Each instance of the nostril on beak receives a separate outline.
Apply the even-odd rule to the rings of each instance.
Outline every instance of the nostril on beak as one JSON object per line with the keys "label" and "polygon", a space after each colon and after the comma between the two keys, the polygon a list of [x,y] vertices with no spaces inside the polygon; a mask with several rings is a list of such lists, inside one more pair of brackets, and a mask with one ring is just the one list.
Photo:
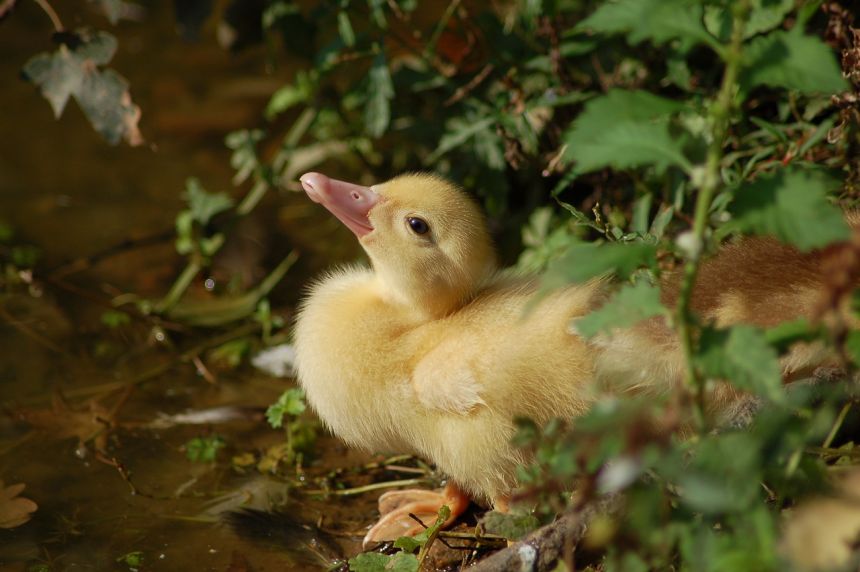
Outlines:
{"label": "nostril on beak", "polygon": [[359,200],[361,199],[361,195],[358,192],[354,191],[351,194],[352,198],[355,200]]}

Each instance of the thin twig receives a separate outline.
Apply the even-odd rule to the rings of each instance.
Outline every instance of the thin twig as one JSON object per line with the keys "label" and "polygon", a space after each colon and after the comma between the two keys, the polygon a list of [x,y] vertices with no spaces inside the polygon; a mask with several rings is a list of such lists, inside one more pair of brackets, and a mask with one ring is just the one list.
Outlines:
{"label": "thin twig", "polygon": [[383,489],[410,486],[424,485],[428,484],[428,479],[402,479],[404,480],[387,481],[356,487],[346,489],[334,490],[318,489],[302,490],[303,494],[313,495],[350,496]]}
{"label": "thin twig", "polygon": [[38,4],[51,20],[56,32],[59,33],[64,31],[64,27],[59,17],[56,12],[47,0],[34,0],[36,4]]}
{"label": "thin twig", "polygon": [[68,353],[46,337],[40,334],[25,324],[23,321],[19,320],[10,314],[3,303],[0,303],[0,317],[23,334],[32,339],[41,345],[50,350],[66,357],[70,357]]}
{"label": "thin twig", "polygon": [[853,402],[849,401],[843,405],[837,417],[826,438],[822,444],[822,448],[829,448],[842,425],[848,413],[853,406]]}
{"label": "thin twig", "polygon": [[464,85],[459,87],[452,96],[451,96],[442,104],[445,106],[450,106],[464,98],[487,78],[494,69],[494,65],[488,62],[477,75]]}

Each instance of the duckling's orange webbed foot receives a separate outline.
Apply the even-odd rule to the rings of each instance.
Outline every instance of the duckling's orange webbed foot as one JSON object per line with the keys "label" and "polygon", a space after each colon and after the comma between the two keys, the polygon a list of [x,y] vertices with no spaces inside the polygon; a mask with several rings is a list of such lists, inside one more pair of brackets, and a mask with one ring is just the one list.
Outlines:
{"label": "duckling's orange webbed foot", "polygon": [[414,536],[425,528],[409,515],[412,514],[428,526],[433,524],[441,507],[446,504],[451,511],[442,528],[450,526],[466,509],[470,502],[469,497],[450,481],[442,491],[433,491],[418,489],[412,489],[388,492],[381,495],[378,502],[381,518],[368,532],[363,541],[364,548],[374,543],[389,540],[394,540],[402,536]]}

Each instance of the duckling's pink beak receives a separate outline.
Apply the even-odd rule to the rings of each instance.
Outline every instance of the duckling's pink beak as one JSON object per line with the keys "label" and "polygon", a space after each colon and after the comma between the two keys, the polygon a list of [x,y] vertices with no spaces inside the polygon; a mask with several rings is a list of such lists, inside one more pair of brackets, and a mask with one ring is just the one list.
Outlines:
{"label": "duckling's pink beak", "polygon": [[303,188],[311,200],[323,205],[354,233],[359,239],[372,231],[373,227],[368,218],[368,214],[373,207],[380,200],[380,196],[370,188],[333,179],[319,173],[312,172],[303,175],[300,179]]}

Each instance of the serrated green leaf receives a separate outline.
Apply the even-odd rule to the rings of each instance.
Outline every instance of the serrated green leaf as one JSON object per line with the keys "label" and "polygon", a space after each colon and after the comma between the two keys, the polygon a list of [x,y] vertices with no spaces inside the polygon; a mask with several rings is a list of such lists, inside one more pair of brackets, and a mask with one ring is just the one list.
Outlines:
{"label": "serrated green leaf", "polygon": [[824,246],[837,240],[847,240],[850,236],[850,231],[839,208],[827,202],[826,194],[840,186],[840,181],[819,169],[795,169],[781,170],[744,185],[736,191],[734,200],[729,209],[734,218],[733,225],[742,230],[765,235],[772,235],[805,251]]}
{"label": "serrated green leaf", "polygon": [[705,29],[702,22],[703,14],[701,3],[690,0],[620,0],[616,2],[604,2],[594,13],[579,24],[577,30],[589,29],[602,33],[621,33],[626,34],[628,42],[634,45],[649,40],[658,45],[676,39],[680,40],[685,49],[697,43],[714,44],[714,40]]}
{"label": "serrated green leaf", "polygon": [[573,321],[576,332],[586,338],[590,338],[599,333],[630,326],[640,321],[667,312],[660,301],[660,293],[659,288],[653,286],[644,281],[640,281],[633,285],[625,285],[605,304],[601,308]]}
{"label": "serrated green leaf", "polygon": [[[784,20],[786,15],[794,9],[795,0],[751,0],[749,13],[744,30],[744,39],[748,39],[759,34],[769,31],[779,26]],[[705,8],[704,23],[708,32],[726,42],[730,39],[732,24],[731,11],[728,6],[707,5]]]}
{"label": "serrated green leaf", "polygon": [[776,352],[768,343],[764,333],[754,327],[746,325],[739,325],[726,329],[706,328],[702,333],[700,341],[700,351],[696,358],[696,362],[705,376],[710,378],[729,381],[738,387],[775,401],[781,401],[784,395],[781,390],[782,383],[781,370]]}
{"label": "serrated green leaf", "polygon": [[817,37],[804,35],[798,30],[786,31],[778,30],[761,37],[753,39],[743,50],[743,69],[739,77],[741,92],[745,94],[758,85],[765,85],[796,90],[805,93],[836,93],[847,89],[848,85],[842,75],[833,51]]}
{"label": "serrated green leaf", "polygon": [[365,127],[368,134],[374,137],[379,137],[385,133],[390,121],[390,101],[394,96],[394,91],[385,55],[381,53],[375,57],[369,74],[368,95],[364,116],[365,120]]}
{"label": "serrated green leaf", "polygon": [[599,243],[574,241],[561,258],[551,264],[544,278],[544,288],[553,288],[572,283],[581,283],[598,276],[613,274],[622,279],[629,277],[633,272],[643,266],[653,266],[656,262],[656,246],[640,242],[624,243]]}
{"label": "serrated green leaf", "polygon": [[567,146],[566,157],[576,160],[576,172],[583,173],[608,166],[623,168],[652,164],[661,169],[673,164],[689,170],[691,165],[684,155],[679,139],[670,135],[668,127],[669,115],[684,109],[684,105],[641,91],[610,90],[605,96],[593,99],[586,104],[585,108],[564,136]]}

